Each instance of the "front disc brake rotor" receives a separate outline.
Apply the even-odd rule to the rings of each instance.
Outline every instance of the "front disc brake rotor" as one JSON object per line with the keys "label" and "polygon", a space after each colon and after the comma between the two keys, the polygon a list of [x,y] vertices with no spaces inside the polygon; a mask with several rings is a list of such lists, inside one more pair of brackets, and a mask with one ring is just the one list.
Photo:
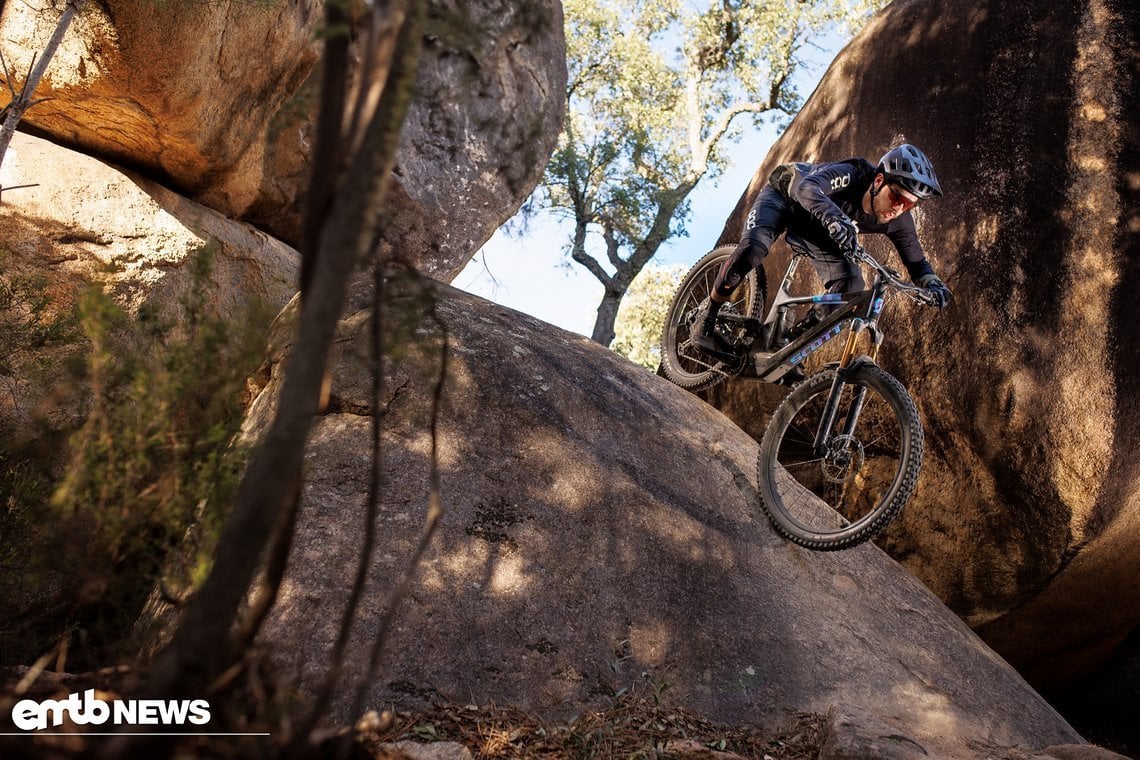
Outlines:
{"label": "front disc brake rotor", "polygon": [[833,483],[844,483],[850,480],[858,472],[862,469],[865,457],[863,446],[854,436],[842,435],[831,440],[827,453],[822,460],[821,466],[825,477]]}

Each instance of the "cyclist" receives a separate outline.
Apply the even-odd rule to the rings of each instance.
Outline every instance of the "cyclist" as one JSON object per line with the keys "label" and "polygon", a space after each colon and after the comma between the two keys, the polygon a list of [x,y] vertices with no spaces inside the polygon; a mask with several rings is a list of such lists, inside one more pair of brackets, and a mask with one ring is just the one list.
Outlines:
{"label": "cyclist", "polygon": [[[808,255],[830,293],[858,292],[866,287],[859,267],[848,256],[856,250],[858,233],[883,233],[892,241],[913,282],[933,293],[940,309],[946,306],[952,294],[925,258],[910,211],[922,200],[943,195],[930,160],[919,148],[903,143],[884,154],[876,167],[862,157],[821,164],[791,163],[777,167],[752,207],[740,243],[718,273],[710,299],[702,306],[693,324],[693,342],[704,351],[716,355],[732,354],[731,346],[715,329],[718,312],[749,272],[761,265],[772,243],[782,232],[791,248]],[[797,328],[800,333],[822,319],[814,309]]]}

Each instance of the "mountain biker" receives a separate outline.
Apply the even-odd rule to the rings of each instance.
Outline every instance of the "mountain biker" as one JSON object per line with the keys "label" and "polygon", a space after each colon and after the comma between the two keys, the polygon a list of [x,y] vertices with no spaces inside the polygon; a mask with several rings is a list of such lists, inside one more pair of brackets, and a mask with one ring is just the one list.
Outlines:
{"label": "mountain biker", "polygon": [[[715,355],[732,353],[732,348],[715,329],[718,312],[750,271],[760,266],[773,242],[782,232],[792,249],[808,255],[830,293],[850,293],[864,290],[865,284],[859,267],[848,257],[856,250],[858,233],[884,233],[894,245],[913,282],[927,289],[936,299],[940,310],[949,303],[952,294],[925,258],[910,211],[921,201],[943,195],[930,160],[919,148],[903,143],[884,154],[876,167],[862,157],[821,164],[791,163],[777,167],[752,207],[740,243],[718,273],[710,299],[701,308],[694,322],[693,341],[700,349]],[[814,309],[799,326],[801,331],[822,318]]]}

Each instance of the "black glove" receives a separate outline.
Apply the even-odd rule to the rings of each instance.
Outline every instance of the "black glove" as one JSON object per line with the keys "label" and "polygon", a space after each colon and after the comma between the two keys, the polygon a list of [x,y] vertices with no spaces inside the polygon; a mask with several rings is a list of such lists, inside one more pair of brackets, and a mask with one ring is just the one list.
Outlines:
{"label": "black glove", "polygon": [[847,256],[853,255],[858,245],[857,237],[858,229],[854,222],[845,216],[833,218],[827,222],[826,228],[830,236],[839,248],[840,252]]}
{"label": "black glove", "polygon": [[927,274],[920,278],[918,284],[925,289],[933,296],[936,301],[936,306],[941,310],[951,301],[952,293],[942,280],[936,274]]}

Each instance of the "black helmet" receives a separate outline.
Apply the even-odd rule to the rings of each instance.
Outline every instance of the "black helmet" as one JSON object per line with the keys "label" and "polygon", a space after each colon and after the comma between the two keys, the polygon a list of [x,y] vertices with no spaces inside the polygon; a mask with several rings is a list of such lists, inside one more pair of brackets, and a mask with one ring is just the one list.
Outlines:
{"label": "black helmet", "polygon": [[897,184],[917,196],[921,201],[934,195],[941,196],[942,192],[934,172],[932,164],[925,154],[915,146],[908,144],[903,144],[889,150],[880,160],[878,170],[884,174],[888,180]]}

